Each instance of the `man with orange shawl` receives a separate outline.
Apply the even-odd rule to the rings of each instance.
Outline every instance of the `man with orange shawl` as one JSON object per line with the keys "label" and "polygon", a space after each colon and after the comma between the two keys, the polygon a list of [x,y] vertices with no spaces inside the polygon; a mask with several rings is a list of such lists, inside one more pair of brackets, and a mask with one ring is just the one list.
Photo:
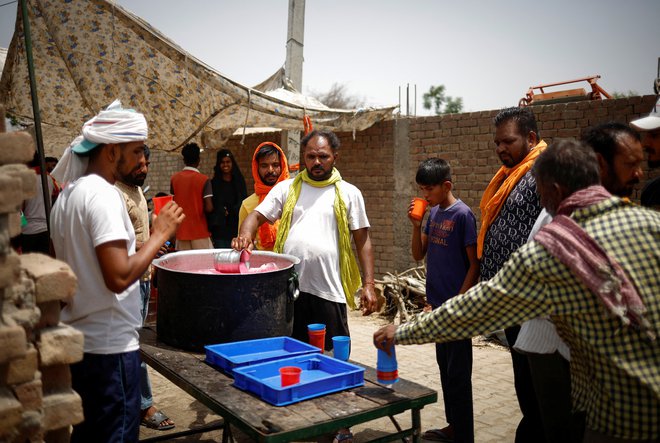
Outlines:
{"label": "man with orange shawl", "polygon": [[[252,174],[254,181],[254,186],[255,192],[244,200],[239,211],[239,217],[238,224],[239,228],[249,213],[251,213],[263,200],[275,184],[280,182],[289,178],[288,165],[286,157],[283,151],[277,144],[270,142],[263,142],[257,146],[254,152],[252,162]],[[263,223],[258,229],[258,234],[255,239],[257,249],[272,251],[277,234],[279,220],[272,224],[268,222]]]}
{"label": "man with orange shawl", "polygon": [[[482,281],[491,279],[519,247],[525,244],[532,228],[542,209],[531,169],[537,157],[546,147],[546,143],[540,139],[535,117],[530,108],[509,108],[501,110],[494,120],[496,131],[494,140],[497,154],[503,164],[492,179],[484,192],[480,205],[481,213],[481,227],[477,240],[477,254],[480,259],[480,277]],[[504,330],[511,350],[516,393],[523,417],[517,428],[515,442],[544,442],[544,438],[540,412],[531,377],[527,356],[513,349],[521,326],[514,326]]]}

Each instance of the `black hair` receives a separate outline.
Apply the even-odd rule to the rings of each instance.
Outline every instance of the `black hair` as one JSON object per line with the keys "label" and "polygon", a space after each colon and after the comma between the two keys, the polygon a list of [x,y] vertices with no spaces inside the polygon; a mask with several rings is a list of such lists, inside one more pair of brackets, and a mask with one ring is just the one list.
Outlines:
{"label": "black hair", "polygon": [[495,127],[499,127],[505,123],[512,120],[516,122],[519,134],[526,137],[529,132],[533,132],[536,134],[537,140],[540,140],[540,135],[535,117],[533,111],[527,107],[520,108],[516,107],[501,109],[494,119],[494,123]]}
{"label": "black hair", "polygon": [[232,167],[231,171],[232,181],[237,180],[244,181],[244,178],[236,160],[231,151],[227,149],[222,149],[217,152],[216,157],[216,163],[214,167],[214,171],[215,177],[221,177],[222,173],[219,166],[222,159],[226,157],[229,157],[232,163]]}
{"label": "black hair", "polygon": [[334,153],[339,149],[340,145],[340,141],[334,132],[327,130],[314,130],[304,136],[300,143],[303,149],[306,148],[307,144],[312,138],[317,137],[324,137],[329,143]]}
{"label": "black hair", "polygon": [[598,162],[594,151],[582,142],[569,139],[557,139],[541,153],[535,162],[532,171],[538,183],[556,183],[564,188],[571,194],[581,189],[600,183],[600,172]]}
{"label": "black hair", "polygon": [[270,144],[266,144],[260,148],[255,157],[257,163],[263,158],[269,156],[273,154],[276,154],[278,158],[279,161],[280,157],[280,151],[274,146]]}
{"label": "black hair", "polygon": [[450,165],[446,160],[439,158],[430,158],[419,163],[415,179],[418,185],[429,186],[437,185],[445,182],[446,181],[451,181],[451,169]]}
{"label": "black hair", "polygon": [[613,162],[616,152],[619,138],[622,134],[626,134],[638,141],[640,140],[639,134],[627,125],[614,121],[600,124],[596,126],[586,129],[581,136],[581,141],[592,148],[596,153],[601,155],[610,167],[613,166]]}
{"label": "black hair", "polygon": [[184,164],[188,166],[188,165],[192,165],[196,163],[200,160],[200,147],[196,143],[192,142],[185,145],[182,150],[182,155],[184,160]]}
{"label": "black hair", "polygon": [[58,158],[50,156],[46,156],[45,158],[45,162],[58,162]]}
{"label": "black hair", "polygon": [[150,159],[150,155],[151,151],[149,147],[145,144],[143,148],[144,148],[144,155],[147,161],[148,160]]}

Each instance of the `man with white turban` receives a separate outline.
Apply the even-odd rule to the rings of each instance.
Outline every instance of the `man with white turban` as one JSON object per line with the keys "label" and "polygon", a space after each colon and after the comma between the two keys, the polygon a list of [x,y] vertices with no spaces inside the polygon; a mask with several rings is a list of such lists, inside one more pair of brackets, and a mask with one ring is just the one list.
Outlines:
{"label": "man with white turban", "polygon": [[68,263],[78,278],[78,287],[75,295],[62,310],[61,320],[84,333],[84,356],[82,361],[71,366],[73,388],[81,395],[85,422],[74,426],[71,442],[109,441],[138,442],[140,415],[140,366],[138,329],[141,325],[139,279],[164,243],[174,234],[184,217],[181,209],[173,202],[165,206],[154,220],[151,238],[136,252],[134,231],[121,193],[113,184],[122,178],[131,175],[144,161],[144,145],[148,132],[144,116],[132,110],[123,109],[119,101],[115,101],[109,107],[87,122],[82,129],[83,138],[67,149],[60,176],[65,187],[53,208],[51,219],[51,237],[57,258]]}

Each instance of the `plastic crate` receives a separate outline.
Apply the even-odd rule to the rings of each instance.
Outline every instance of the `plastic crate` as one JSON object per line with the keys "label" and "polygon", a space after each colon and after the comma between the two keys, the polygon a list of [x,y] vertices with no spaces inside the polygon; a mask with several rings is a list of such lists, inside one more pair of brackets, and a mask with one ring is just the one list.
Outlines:
{"label": "plastic crate", "polygon": [[[364,369],[365,368],[320,354],[309,354],[291,358],[284,358],[265,363],[241,367],[234,369],[234,385],[239,388],[256,394],[263,400],[276,406],[283,406],[330,393],[364,385]],[[279,369],[285,366],[296,366],[302,369],[300,382],[296,384],[282,387]]]}
{"label": "plastic crate", "polygon": [[205,361],[210,364],[223,370],[228,374],[233,376],[233,372],[234,368],[270,361],[277,359],[290,357],[312,353],[319,353],[320,349],[298,340],[288,337],[278,337],[250,340],[219,344],[205,346],[206,354]]}

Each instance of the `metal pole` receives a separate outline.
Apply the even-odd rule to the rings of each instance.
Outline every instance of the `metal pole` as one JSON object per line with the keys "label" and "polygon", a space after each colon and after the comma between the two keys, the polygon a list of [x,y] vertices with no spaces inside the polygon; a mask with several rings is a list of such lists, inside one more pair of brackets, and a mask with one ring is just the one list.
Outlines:
{"label": "metal pole", "polygon": [[[290,80],[294,87],[298,92],[302,92],[303,63],[304,31],[305,0],[289,0],[288,11],[288,19],[285,70],[285,77]],[[300,156],[300,132],[292,130],[284,130],[281,136],[281,146],[287,156],[289,165],[299,163]]]}
{"label": "metal pole", "polygon": [[50,236],[50,221],[51,197],[48,186],[48,181],[45,160],[42,133],[36,81],[34,71],[34,66],[32,54],[32,44],[27,4],[27,0],[21,0],[22,17],[26,55],[31,93],[37,150],[39,154],[39,163],[41,171],[41,179],[47,228]]}

